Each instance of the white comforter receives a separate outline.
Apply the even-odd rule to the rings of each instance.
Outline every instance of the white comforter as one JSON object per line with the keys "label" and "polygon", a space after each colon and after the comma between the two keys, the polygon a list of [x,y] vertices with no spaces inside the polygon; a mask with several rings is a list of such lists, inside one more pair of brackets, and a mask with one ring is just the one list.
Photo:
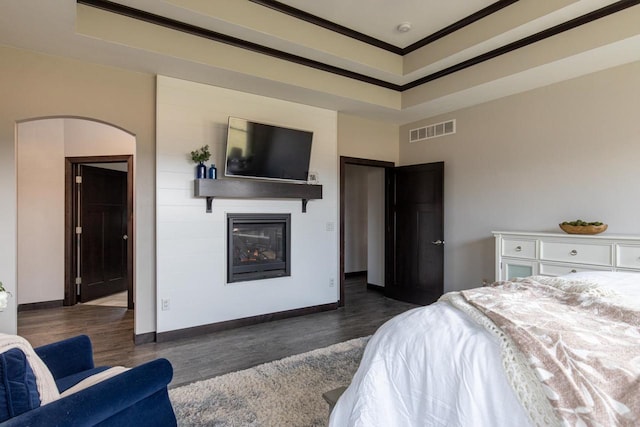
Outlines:
{"label": "white comforter", "polygon": [[[330,427],[346,427],[475,426],[531,426],[530,419],[509,383],[502,367],[501,349],[497,338],[448,303],[440,302],[432,305],[411,310],[392,319],[383,325],[369,341],[360,366],[351,384],[339,400],[330,417]],[[640,282],[637,274],[609,274],[592,275],[584,274],[580,278],[597,281],[614,290],[636,294],[635,300],[640,301]]]}
{"label": "white comforter", "polygon": [[338,427],[355,426],[361,427],[458,426],[526,426],[532,424],[509,383],[502,367],[500,345],[496,338],[461,312],[443,301],[432,305],[411,310],[392,319],[383,325],[369,341],[360,366],[351,384],[339,400],[331,415],[330,426]]}

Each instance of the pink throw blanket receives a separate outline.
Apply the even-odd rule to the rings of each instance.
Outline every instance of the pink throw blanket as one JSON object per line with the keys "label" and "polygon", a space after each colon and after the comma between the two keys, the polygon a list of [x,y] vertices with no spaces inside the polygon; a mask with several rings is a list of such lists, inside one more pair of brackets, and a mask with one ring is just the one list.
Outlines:
{"label": "pink throw blanket", "polygon": [[640,426],[640,312],[617,305],[593,292],[593,288],[576,286],[572,289],[562,290],[551,279],[547,285],[531,279],[522,279],[515,282],[498,282],[494,286],[461,291],[460,295],[471,305],[493,321],[513,342],[526,359],[540,381],[558,419],[568,425]]}

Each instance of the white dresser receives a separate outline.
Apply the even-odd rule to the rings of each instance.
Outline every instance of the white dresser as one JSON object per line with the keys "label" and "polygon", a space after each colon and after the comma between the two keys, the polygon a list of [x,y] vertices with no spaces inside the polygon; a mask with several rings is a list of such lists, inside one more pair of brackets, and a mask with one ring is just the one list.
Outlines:
{"label": "white dresser", "polygon": [[635,271],[640,272],[640,236],[590,235],[573,235],[561,233],[509,232],[494,231],[496,254],[496,263],[495,274],[496,280],[507,280],[514,277],[524,277],[532,275],[558,276],[577,272],[590,271]]}

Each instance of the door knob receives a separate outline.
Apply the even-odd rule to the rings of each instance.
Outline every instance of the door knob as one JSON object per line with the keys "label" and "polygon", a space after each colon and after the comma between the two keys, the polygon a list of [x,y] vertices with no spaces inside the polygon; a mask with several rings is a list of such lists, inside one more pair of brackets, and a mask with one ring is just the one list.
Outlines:
{"label": "door knob", "polygon": [[433,244],[436,245],[444,245],[445,243],[445,241],[439,239],[435,241],[430,242]]}
{"label": "door knob", "polygon": [[128,235],[124,234],[126,235],[123,235],[123,240],[128,240]]}

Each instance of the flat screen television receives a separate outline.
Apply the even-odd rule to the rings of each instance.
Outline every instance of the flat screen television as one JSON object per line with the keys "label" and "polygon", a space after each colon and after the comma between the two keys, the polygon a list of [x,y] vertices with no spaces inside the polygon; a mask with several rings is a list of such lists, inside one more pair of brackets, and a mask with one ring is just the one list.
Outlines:
{"label": "flat screen television", "polygon": [[265,124],[234,117],[229,117],[226,150],[226,159],[225,176],[265,179],[300,182],[307,182],[310,159],[313,132]]}

